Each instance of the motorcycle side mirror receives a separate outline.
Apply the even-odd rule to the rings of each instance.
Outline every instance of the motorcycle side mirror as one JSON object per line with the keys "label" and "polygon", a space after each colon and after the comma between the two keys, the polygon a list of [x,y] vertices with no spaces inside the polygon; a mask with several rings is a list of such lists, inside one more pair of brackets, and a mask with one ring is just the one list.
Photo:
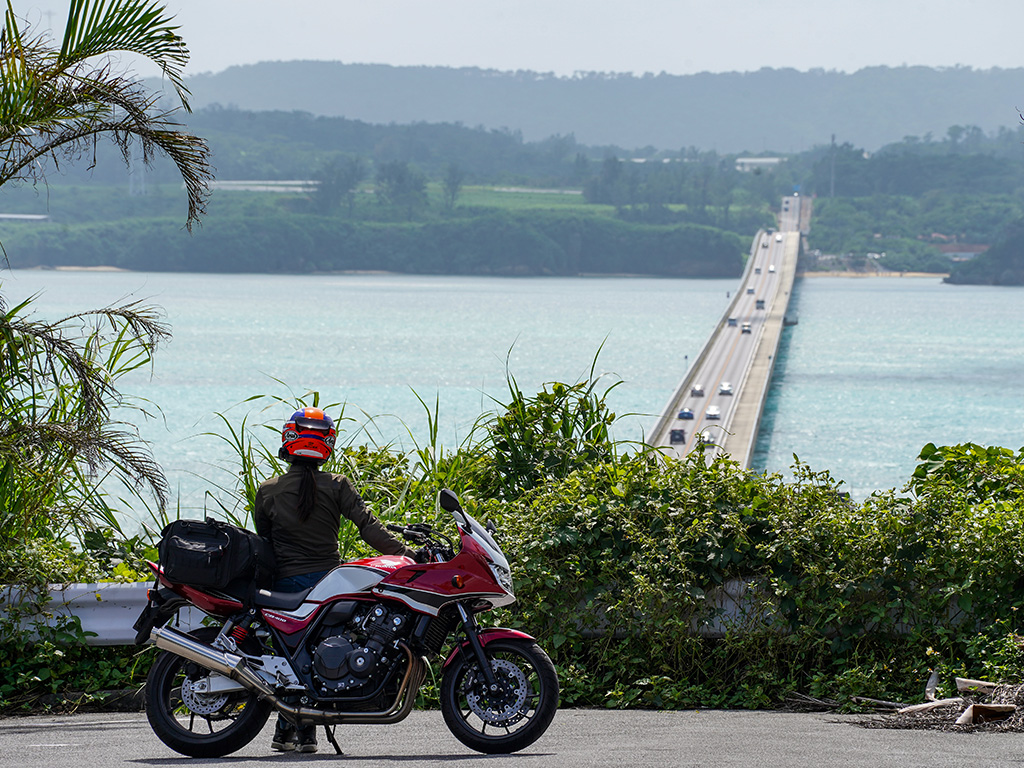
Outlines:
{"label": "motorcycle side mirror", "polygon": [[494,535],[498,530],[496,525],[492,520],[488,520],[485,527],[488,533]]}
{"label": "motorcycle side mirror", "polygon": [[448,489],[442,489],[439,493],[439,502],[442,509],[451,513],[463,511],[455,493]]}

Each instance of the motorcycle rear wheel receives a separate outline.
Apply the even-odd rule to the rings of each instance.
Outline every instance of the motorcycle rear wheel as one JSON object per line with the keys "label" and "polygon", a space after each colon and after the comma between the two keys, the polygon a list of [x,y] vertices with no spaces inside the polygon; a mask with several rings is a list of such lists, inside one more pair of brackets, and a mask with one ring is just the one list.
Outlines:
{"label": "motorcycle rear wheel", "polygon": [[[147,678],[145,696],[147,717],[154,732],[165,745],[182,754],[195,758],[220,757],[236,751],[249,743],[260,733],[272,710],[269,702],[258,699],[256,694],[247,691],[222,694],[199,694],[189,692],[190,680],[205,676],[210,671],[165,650],[156,658]],[[198,641],[209,643],[217,636],[217,628],[204,627],[189,633]]]}
{"label": "motorcycle rear wheel", "polygon": [[485,754],[505,754],[519,751],[536,741],[547,729],[557,709],[559,692],[556,671],[549,657],[535,642],[523,639],[504,639],[490,641],[484,649],[498,683],[498,691],[490,691],[484,681],[479,665],[469,652],[458,654],[444,674],[441,685],[441,707],[445,722],[455,737],[468,747]]}

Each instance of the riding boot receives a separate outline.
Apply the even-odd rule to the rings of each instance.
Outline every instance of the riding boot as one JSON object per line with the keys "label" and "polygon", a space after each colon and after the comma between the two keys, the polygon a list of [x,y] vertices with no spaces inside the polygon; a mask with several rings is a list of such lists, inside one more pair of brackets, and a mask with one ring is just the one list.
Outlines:
{"label": "riding boot", "polygon": [[286,721],[279,720],[275,728],[274,736],[271,745],[272,750],[284,752],[296,749],[296,734],[294,726]]}
{"label": "riding boot", "polygon": [[296,737],[295,751],[302,753],[313,753],[317,752],[316,728],[315,724],[297,728]]}

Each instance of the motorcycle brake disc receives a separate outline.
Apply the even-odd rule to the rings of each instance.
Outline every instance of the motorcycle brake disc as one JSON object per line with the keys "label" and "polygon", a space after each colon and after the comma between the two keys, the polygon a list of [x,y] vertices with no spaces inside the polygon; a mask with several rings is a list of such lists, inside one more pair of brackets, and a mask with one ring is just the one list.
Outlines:
{"label": "motorcycle brake disc", "polygon": [[528,688],[526,676],[519,666],[510,661],[502,659],[492,659],[491,664],[500,689],[494,692],[488,690],[482,676],[479,673],[471,678],[467,677],[464,687],[467,703],[471,711],[482,720],[489,724],[497,726],[508,726],[522,719],[524,715],[522,708],[526,700]]}
{"label": "motorcycle brake disc", "polygon": [[200,693],[195,690],[197,682],[187,678],[181,681],[181,699],[185,706],[193,713],[199,715],[210,715],[222,710],[228,701],[228,694],[216,694]]}

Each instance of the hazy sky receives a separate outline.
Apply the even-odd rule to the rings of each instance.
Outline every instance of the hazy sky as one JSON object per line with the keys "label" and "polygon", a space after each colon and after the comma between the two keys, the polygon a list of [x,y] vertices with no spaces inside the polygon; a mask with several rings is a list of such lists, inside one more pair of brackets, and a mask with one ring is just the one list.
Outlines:
{"label": "hazy sky", "polygon": [[[1024,67],[1024,3],[1020,0],[659,0],[167,0],[166,6],[175,16],[193,56],[186,74],[221,71],[229,66],[264,61],[305,59],[400,65],[471,66],[501,70],[523,69],[567,75],[577,71],[689,74],[698,72],[751,71],[764,67],[821,68],[851,72],[872,65],[968,66],[979,69]],[[14,0],[15,9],[31,21],[62,27],[67,3],[60,0]]]}

